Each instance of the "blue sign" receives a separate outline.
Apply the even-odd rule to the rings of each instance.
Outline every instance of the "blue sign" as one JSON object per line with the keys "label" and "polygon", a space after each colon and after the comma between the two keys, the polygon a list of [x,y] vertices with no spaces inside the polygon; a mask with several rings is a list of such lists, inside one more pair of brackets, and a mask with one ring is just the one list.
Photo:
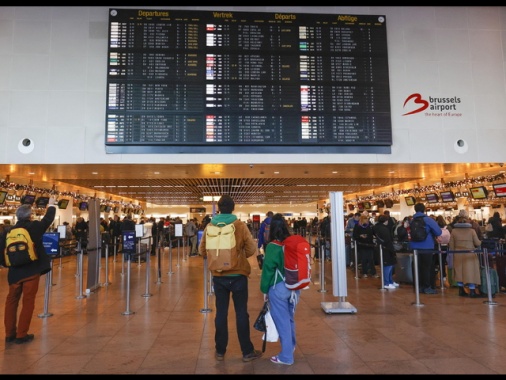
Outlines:
{"label": "blue sign", "polygon": [[136,241],[135,240],[136,234],[135,236],[135,231],[123,231],[122,234],[122,247],[123,245],[122,252],[125,254],[133,255],[135,252],[135,245]]}
{"label": "blue sign", "polygon": [[54,256],[59,254],[59,246],[60,234],[57,232],[51,232],[49,233],[44,233],[43,236],[43,245],[45,249],[46,254],[51,255],[49,256]]}

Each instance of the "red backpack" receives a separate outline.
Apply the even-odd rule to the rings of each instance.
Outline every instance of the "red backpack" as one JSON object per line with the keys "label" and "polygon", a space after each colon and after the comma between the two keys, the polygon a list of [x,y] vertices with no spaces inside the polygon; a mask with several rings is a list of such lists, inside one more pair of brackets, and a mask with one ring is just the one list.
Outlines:
{"label": "red backpack", "polygon": [[310,245],[306,239],[300,235],[291,235],[282,242],[284,253],[284,262],[285,276],[284,281],[287,288],[291,290],[298,290],[310,285],[311,279],[311,266],[310,262],[311,258],[311,252]]}

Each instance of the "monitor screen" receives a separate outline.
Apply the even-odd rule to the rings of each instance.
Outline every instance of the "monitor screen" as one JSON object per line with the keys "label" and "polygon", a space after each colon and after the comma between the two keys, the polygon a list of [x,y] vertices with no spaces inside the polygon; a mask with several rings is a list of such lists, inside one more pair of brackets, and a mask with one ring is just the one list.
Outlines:
{"label": "monitor screen", "polygon": [[487,189],[483,186],[479,186],[475,187],[469,188],[470,193],[472,198],[475,199],[487,199],[488,193]]}
{"label": "monitor screen", "polygon": [[117,206],[113,208],[113,212],[115,213],[119,213],[120,212],[120,208],[121,207]]}
{"label": "monitor screen", "polygon": [[385,207],[385,204],[383,200],[378,200],[377,199],[376,204],[378,208],[382,208]]}
{"label": "monitor screen", "polygon": [[106,212],[110,212],[112,208],[112,207],[108,205],[106,206],[104,211]]}
{"label": "monitor screen", "polygon": [[393,201],[390,199],[386,199],[384,200],[385,204],[385,207],[388,208],[392,208],[393,206]]}
{"label": "monitor screen", "polygon": [[493,186],[496,197],[506,197],[506,183],[503,183],[499,184],[493,184]]}
{"label": "monitor screen", "polygon": [[80,202],[79,205],[79,210],[84,211],[86,211],[88,208],[88,203],[83,201],[84,202]]}
{"label": "monitor screen", "polygon": [[443,202],[451,202],[455,201],[455,197],[453,192],[451,191],[446,191],[444,192],[440,192],[441,198]]}
{"label": "monitor screen", "polygon": [[106,205],[105,204],[101,204],[100,207],[100,212],[105,212],[106,208]]}
{"label": "monitor screen", "polygon": [[59,209],[66,209],[69,203],[69,199],[62,199],[58,201],[58,205]]}
{"label": "monitor screen", "polygon": [[437,193],[426,193],[426,199],[428,203],[437,203],[439,201],[439,197]]}
{"label": "monitor screen", "polygon": [[67,239],[66,233],[67,229],[65,228],[68,226],[64,225],[58,225],[57,228],[57,232],[59,233],[60,237],[62,240]]}
{"label": "monitor screen", "polygon": [[40,197],[36,199],[35,203],[36,207],[38,207],[42,208],[46,207],[49,201],[49,197]]}
{"label": "monitor screen", "polygon": [[6,191],[0,191],[0,204],[3,204],[5,202],[8,192]]}
{"label": "monitor screen", "polygon": [[21,200],[20,198],[21,204],[26,204],[33,205],[33,204],[35,200],[35,195],[27,194],[23,196],[22,195]]}
{"label": "monitor screen", "polygon": [[364,208],[367,210],[371,209],[372,205],[371,207],[371,202],[367,201],[366,201],[362,204],[364,204]]}
{"label": "monitor screen", "polygon": [[405,201],[407,206],[414,206],[416,202],[416,199],[412,196],[407,196],[406,198],[405,196]]}

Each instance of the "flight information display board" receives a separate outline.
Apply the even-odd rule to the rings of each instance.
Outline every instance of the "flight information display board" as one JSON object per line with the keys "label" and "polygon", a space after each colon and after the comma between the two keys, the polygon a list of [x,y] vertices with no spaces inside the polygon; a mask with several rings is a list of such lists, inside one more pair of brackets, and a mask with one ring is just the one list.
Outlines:
{"label": "flight information display board", "polygon": [[105,145],[108,153],[348,153],[390,153],[392,138],[386,23],[386,16],[335,14],[266,13],[217,11],[109,9],[109,32]]}

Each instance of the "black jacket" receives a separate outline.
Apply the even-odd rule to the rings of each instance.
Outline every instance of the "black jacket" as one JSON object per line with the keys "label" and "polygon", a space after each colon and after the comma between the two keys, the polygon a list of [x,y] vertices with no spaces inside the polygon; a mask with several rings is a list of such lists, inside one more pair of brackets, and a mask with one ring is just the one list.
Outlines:
{"label": "black jacket", "polygon": [[395,265],[397,261],[396,259],[396,255],[393,244],[393,241],[389,227],[382,223],[378,223],[374,225],[373,229],[378,241],[381,245],[383,254],[383,265]]}
{"label": "black jacket", "polygon": [[[47,274],[51,269],[51,259],[46,253],[42,240],[43,235],[54,221],[56,210],[56,206],[48,206],[45,215],[40,221],[36,220],[32,221],[28,220],[20,220],[12,227],[23,227],[27,229],[35,245],[38,258],[39,259],[19,267],[9,267],[8,276],[8,281],[9,285],[19,282],[19,281],[37,274]],[[0,265],[5,265],[5,260],[3,252],[5,251],[5,233],[0,238]]]}

